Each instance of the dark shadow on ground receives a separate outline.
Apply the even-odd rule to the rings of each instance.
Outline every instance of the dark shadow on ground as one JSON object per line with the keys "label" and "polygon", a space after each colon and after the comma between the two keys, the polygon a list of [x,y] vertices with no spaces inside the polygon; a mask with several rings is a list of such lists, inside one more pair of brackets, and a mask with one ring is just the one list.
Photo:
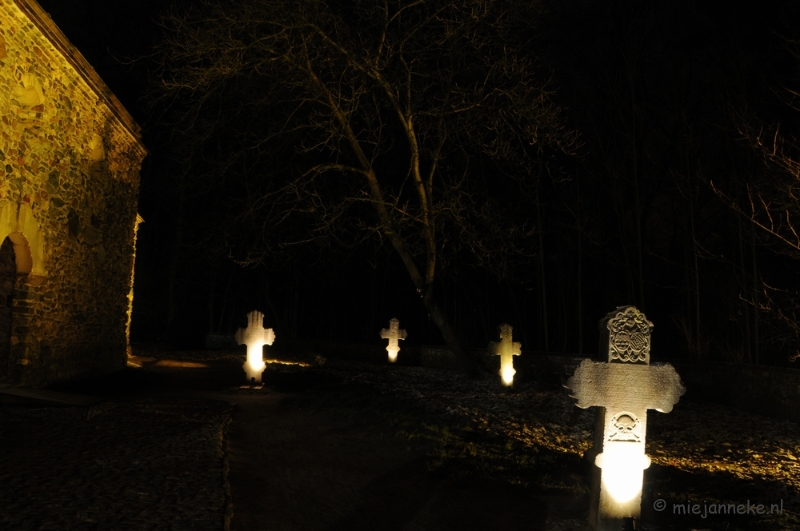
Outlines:
{"label": "dark shadow on ground", "polygon": [[[642,502],[642,521],[647,522],[657,522],[659,531],[692,529],[723,530],[755,530],[796,529],[796,518],[783,514],[796,510],[796,501],[782,483],[763,479],[747,480],[725,471],[696,471],[690,472],[652,464],[645,472]],[[764,506],[761,514],[755,513],[759,503]],[[786,492],[786,497],[776,497],[774,493]],[[777,504],[773,513],[769,514],[771,504]]]}
{"label": "dark shadow on ground", "polygon": [[133,397],[158,391],[188,391],[217,392],[225,391],[243,383],[241,366],[226,362],[213,362],[202,368],[155,367],[137,368],[127,368],[102,377],[97,377],[52,385],[49,389],[64,392],[71,392],[83,394],[89,394],[111,398]]}
{"label": "dark shadow on ground", "polygon": [[[240,391],[243,375],[240,361],[220,360],[201,368],[158,367],[130,368],[105,377],[53,386],[54,390],[125,400],[154,396],[210,397],[237,405],[227,437],[230,487],[233,499],[232,531],[269,531],[452,530],[464,531],[492,529],[536,531],[557,520],[585,520],[589,501],[583,496],[513,486],[496,478],[507,477],[513,460],[530,453],[531,473],[549,473],[555,481],[575,474],[588,480],[592,466],[576,456],[561,457],[541,449],[509,446],[501,436],[450,425],[462,448],[478,447],[492,451],[472,455],[452,449],[435,456],[432,447],[408,441],[408,427],[397,424],[390,409],[395,407],[406,422],[427,423],[426,413],[402,402],[389,403],[375,393],[336,380],[324,371],[286,366],[270,366],[264,373],[265,390],[258,392]],[[782,487],[774,482],[745,480],[723,471],[685,471],[653,464],[645,473],[642,513],[643,529],[680,530],[786,529],[787,519],[774,521],[753,515],[695,515],[676,513],[675,504],[715,502],[734,503],[779,503],[773,496]],[[499,475],[484,474],[488,455]],[[662,498],[668,504],[665,511],[656,511],[653,504]],[[793,509],[794,500],[784,499],[784,508]]]}
{"label": "dark shadow on ground", "polygon": [[326,531],[370,531],[378,529],[397,531],[408,529],[451,530],[455,531],[497,529],[509,530],[522,529],[533,531],[544,528],[547,517],[547,504],[533,498],[523,490],[504,485],[487,482],[461,485],[433,479],[430,474],[424,457],[419,457],[368,483],[360,493],[361,502],[352,513],[328,527]]}

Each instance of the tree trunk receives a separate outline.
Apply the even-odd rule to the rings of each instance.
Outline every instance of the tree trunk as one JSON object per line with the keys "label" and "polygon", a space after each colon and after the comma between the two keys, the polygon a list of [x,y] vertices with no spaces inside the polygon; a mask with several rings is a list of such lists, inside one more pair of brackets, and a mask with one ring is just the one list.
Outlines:
{"label": "tree trunk", "polygon": [[549,354],[549,345],[546,290],[547,282],[546,283],[543,238],[543,228],[541,210],[541,203],[539,190],[540,184],[537,182],[536,193],[536,200],[539,246],[540,278],[540,284],[541,318],[543,330],[544,346],[544,352]]}
{"label": "tree trunk", "polygon": [[636,233],[636,244],[638,275],[638,306],[642,311],[646,311],[643,260],[643,236],[641,199],[638,160],[637,127],[636,86],[637,79],[634,71],[629,70],[631,91],[631,113],[632,135],[631,145],[632,147],[632,168],[635,198],[635,207],[634,217]]}
{"label": "tree trunk", "polygon": [[583,304],[582,281],[582,235],[579,224],[578,245],[577,268],[577,301],[578,333],[578,353],[583,354]]}
{"label": "tree trunk", "polygon": [[[404,114],[403,109],[396,103],[395,109],[406,133],[411,151],[411,166],[422,213],[422,221],[425,228],[422,236],[426,243],[427,253],[424,277],[401,236],[395,231],[393,222],[387,210],[378,176],[352,128],[346,113],[339,108],[336,102],[328,92],[331,109],[345,132],[344,136],[352,148],[366,179],[377,215],[388,239],[402,260],[418,292],[422,297],[429,316],[440,331],[449,349],[454,353],[462,368],[469,376],[477,378],[483,374],[476,359],[472,358],[463,347],[445,314],[433,300],[433,284],[436,267],[436,241],[432,218],[432,180],[436,165],[432,166],[427,185],[422,178],[419,166],[420,161],[419,148],[412,119]],[[315,81],[322,90],[327,93],[325,86],[314,76]]]}
{"label": "tree trunk", "polygon": [[407,249],[402,239],[393,232],[387,234],[393,247],[402,260],[416,288],[417,292],[421,297],[424,305],[430,318],[440,331],[447,346],[454,354],[462,370],[471,377],[480,379],[484,374],[477,360],[470,355],[463,347],[458,337],[445,314],[435,301],[433,294],[433,282],[426,283],[421,274],[413,257]]}
{"label": "tree trunk", "polygon": [[704,358],[706,353],[704,351],[701,340],[701,303],[700,292],[701,286],[699,268],[698,253],[694,213],[694,206],[690,196],[690,201],[689,205],[691,230],[692,246],[693,260],[694,280],[695,315],[694,332],[695,344],[698,354],[702,352]]}
{"label": "tree trunk", "polygon": [[477,360],[470,355],[463,347],[458,337],[445,314],[434,301],[432,296],[423,296],[423,302],[430,318],[440,331],[447,346],[454,354],[462,370],[469,376],[473,378],[482,378],[485,374]]}
{"label": "tree trunk", "polygon": [[274,303],[268,277],[265,275],[263,283],[264,296],[267,304],[272,313],[274,319],[276,324],[276,329],[281,330],[288,330],[284,325],[285,321],[279,312],[278,312]]}
{"label": "tree trunk", "polygon": [[[756,232],[755,227],[751,226],[751,244],[752,264],[753,286],[753,292],[754,302],[757,295],[759,287],[756,249]],[[754,364],[759,366],[760,362],[759,325],[758,318],[758,306],[754,304],[753,317],[754,317],[753,326]]]}
{"label": "tree trunk", "polygon": [[167,333],[174,332],[179,311],[178,272],[180,268],[179,265],[182,258],[181,253],[183,245],[183,236],[185,188],[182,179],[178,186],[177,210],[174,241],[170,258],[168,273],[168,304],[167,327]]}
{"label": "tree trunk", "polygon": [[582,314],[583,310],[582,303],[582,231],[581,218],[582,210],[580,190],[580,177],[578,174],[578,168],[576,165],[576,175],[577,209],[576,222],[578,231],[577,238],[577,305],[578,335],[578,353],[583,354],[583,318]]}
{"label": "tree trunk", "polygon": [[214,274],[212,265],[211,278],[208,284],[209,289],[208,298],[208,333],[212,334],[216,332],[214,328],[214,323],[215,319],[214,314],[215,286],[216,275]]}
{"label": "tree trunk", "polygon": [[[745,260],[744,240],[742,222],[742,215],[736,215],[737,223],[739,247],[739,265],[742,277],[742,292],[746,294],[750,291],[750,284],[748,280],[748,276],[746,271]],[[748,363],[753,363],[753,355],[752,348],[753,344],[752,339],[750,317],[750,307],[746,303],[743,307],[744,323],[744,340],[745,348],[744,353]],[[755,297],[752,293],[751,297]]]}

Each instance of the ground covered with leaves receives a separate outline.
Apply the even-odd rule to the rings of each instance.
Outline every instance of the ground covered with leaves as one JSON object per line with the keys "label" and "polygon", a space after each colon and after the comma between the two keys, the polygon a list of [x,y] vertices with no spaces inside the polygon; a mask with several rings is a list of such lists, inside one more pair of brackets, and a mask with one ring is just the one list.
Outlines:
{"label": "ground covered with leaves", "polygon": [[[334,362],[311,369],[370,390],[389,401],[384,403],[404,404],[397,427],[410,438],[430,442],[430,471],[463,481],[488,479],[518,485],[538,494],[570,494],[583,499],[588,492],[591,466],[582,456],[593,444],[594,412],[577,408],[566,389],[539,381],[524,382],[509,391],[493,379],[474,381],[457,373],[420,368]],[[647,452],[653,463],[646,472],[642,506],[645,529],[800,529],[798,510],[800,484],[800,427],[795,423],[755,415],[714,404],[695,402],[685,396],[670,414],[648,412]],[[559,529],[580,528],[577,521],[567,519]]]}
{"label": "ground covered with leaves", "polygon": [[[325,408],[333,414],[363,415],[382,419],[410,440],[426,446],[430,473],[453,482],[494,482],[514,486],[542,499],[572,499],[561,518],[548,519],[547,529],[554,531],[585,530],[592,465],[583,456],[593,445],[594,412],[577,408],[566,390],[554,378],[529,378],[510,389],[502,387],[496,378],[473,380],[454,372],[415,367],[339,361],[309,356],[305,365],[269,363],[264,376],[266,384],[307,391],[297,396],[306,406]],[[669,414],[648,411],[647,452],[653,463],[645,472],[641,529],[653,531],[674,530],[765,530],[800,529],[800,428],[796,423],[747,413],[715,404],[692,401],[691,389]],[[192,353],[167,353],[174,359],[240,359],[243,353]]]}

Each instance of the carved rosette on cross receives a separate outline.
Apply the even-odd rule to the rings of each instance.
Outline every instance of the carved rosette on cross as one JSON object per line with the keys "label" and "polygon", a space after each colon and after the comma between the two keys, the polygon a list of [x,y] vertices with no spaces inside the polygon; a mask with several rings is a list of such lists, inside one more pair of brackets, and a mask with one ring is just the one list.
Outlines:
{"label": "carved rosette on cross", "polygon": [[647,410],[652,409],[665,413],[669,413],[686,390],[674,368],[669,364],[650,365],[650,337],[653,326],[639,310],[632,306],[623,306],[608,314],[600,323],[601,332],[608,334],[607,351],[600,353],[609,361],[603,362],[584,359],[565,385],[580,408],[597,407],[597,422],[593,452],[595,465],[590,510],[590,524],[595,531],[620,530],[626,517],[640,518],[643,471],[650,466],[650,459],[645,453]]}
{"label": "carved rosette on cross", "polygon": [[248,314],[248,324],[247,328],[239,328],[234,336],[239,345],[243,344],[247,345],[247,359],[243,366],[248,383],[256,383],[260,384],[262,380],[262,374],[266,366],[263,360],[263,345],[272,345],[275,339],[275,334],[272,328],[265,329],[263,325],[264,314],[258,311],[253,311]]}
{"label": "carved rosette on cross", "polygon": [[393,317],[390,321],[390,325],[389,329],[382,329],[380,333],[381,338],[389,340],[386,350],[388,351],[388,358],[390,363],[394,363],[397,359],[397,356],[400,349],[398,340],[403,340],[407,338],[407,333],[404,329],[399,329],[399,320]]}

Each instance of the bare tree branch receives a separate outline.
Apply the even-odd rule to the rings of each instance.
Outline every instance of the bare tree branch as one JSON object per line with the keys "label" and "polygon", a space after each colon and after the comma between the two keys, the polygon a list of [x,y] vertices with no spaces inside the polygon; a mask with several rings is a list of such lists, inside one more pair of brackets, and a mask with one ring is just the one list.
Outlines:
{"label": "bare tree branch", "polygon": [[433,297],[433,288],[447,252],[468,254],[475,264],[505,276],[535,255],[534,228],[516,190],[534,188],[545,151],[549,157],[572,154],[577,136],[565,127],[543,71],[531,53],[528,36],[541,12],[536,2],[485,0],[386,0],[381,3],[358,0],[344,7],[324,0],[202,0],[200,8],[173,13],[163,21],[166,37],[159,49],[162,71],[152,98],[176,127],[176,141],[186,165],[205,183],[234,182],[245,189],[234,226],[260,227],[261,240],[237,242],[249,260],[277,258],[289,248],[313,242],[351,247],[371,241],[391,244],[448,344],[464,358],[457,336]]}

